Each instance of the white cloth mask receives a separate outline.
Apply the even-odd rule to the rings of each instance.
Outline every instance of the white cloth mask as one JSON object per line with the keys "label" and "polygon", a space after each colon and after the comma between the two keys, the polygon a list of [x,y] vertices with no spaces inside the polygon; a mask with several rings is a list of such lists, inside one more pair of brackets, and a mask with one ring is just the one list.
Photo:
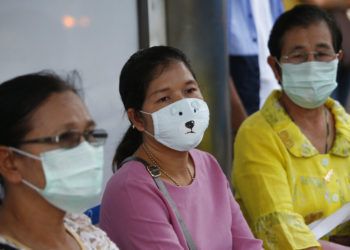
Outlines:
{"label": "white cloth mask", "polygon": [[325,103],[325,102],[337,85],[336,78],[337,75],[338,59],[328,62],[324,62],[312,61],[299,64],[281,63],[282,75],[282,88],[289,98],[296,104],[304,108],[309,109],[317,108],[318,107]]}
{"label": "white cloth mask", "polygon": [[80,213],[98,204],[102,190],[103,174],[103,146],[91,146],[88,142],[84,141],[76,147],[69,149],[58,149],[41,153],[39,157],[15,148],[10,148],[14,151],[22,155],[41,161],[45,177],[46,183],[45,188],[41,189],[37,187],[25,180],[21,181],[25,184],[35,190],[50,203],[56,207],[64,211],[74,213]]}
{"label": "white cloth mask", "polygon": [[169,105],[153,113],[149,113],[142,111],[141,112],[152,116],[154,131],[154,135],[145,130],[145,132],[153,137],[162,144],[177,151],[188,151],[198,146],[202,139],[205,131],[209,123],[209,109],[207,105],[203,100],[195,98],[184,98]]}

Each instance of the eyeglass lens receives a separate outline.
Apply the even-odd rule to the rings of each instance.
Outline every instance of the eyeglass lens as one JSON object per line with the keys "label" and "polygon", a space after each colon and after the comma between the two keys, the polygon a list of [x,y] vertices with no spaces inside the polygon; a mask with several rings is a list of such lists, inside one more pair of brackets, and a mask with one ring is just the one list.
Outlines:
{"label": "eyeglass lens", "polygon": [[302,63],[308,61],[309,55],[311,55],[313,56],[313,60],[323,62],[328,62],[334,60],[337,56],[338,55],[330,51],[313,51],[311,52],[297,52],[291,53],[291,54],[284,57],[288,62],[296,64]]}
{"label": "eyeglass lens", "polygon": [[59,144],[63,147],[67,148],[71,148],[77,146],[81,141],[81,137],[82,137],[93,146],[99,146],[104,144],[107,138],[107,133],[103,130],[92,130],[94,131],[83,132],[85,133],[75,132],[68,132],[64,133],[59,136]]}

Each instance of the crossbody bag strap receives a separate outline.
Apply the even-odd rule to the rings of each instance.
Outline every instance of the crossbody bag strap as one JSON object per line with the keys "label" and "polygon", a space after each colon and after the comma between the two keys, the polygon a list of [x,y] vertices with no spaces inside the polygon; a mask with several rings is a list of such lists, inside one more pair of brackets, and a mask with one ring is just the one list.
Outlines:
{"label": "crossbody bag strap", "polygon": [[171,197],[163,181],[161,180],[160,175],[161,175],[159,167],[153,165],[149,165],[146,161],[142,159],[137,157],[132,156],[127,158],[120,164],[122,165],[130,161],[136,161],[141,162],[154,180],[156,185],[158,188],[162,193],[168,202],[172,209],[175,214],[177,220],[181,227],[183,233],[185,237],[189,250],[195,250],[196,248],[195,244],[189,231],[186,225],[179,212],[175,203]]}

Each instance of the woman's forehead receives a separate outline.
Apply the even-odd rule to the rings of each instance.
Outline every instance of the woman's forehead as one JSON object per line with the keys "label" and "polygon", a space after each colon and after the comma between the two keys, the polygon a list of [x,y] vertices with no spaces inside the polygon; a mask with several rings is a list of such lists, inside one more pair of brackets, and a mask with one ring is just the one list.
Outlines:
{"label": "woman's forehead", "polygon": [[282,53],[291,50],[296,47],[307,49],[314,49],[321,44],[328,44],[330,48],[333,48],[332,37],[331,32],[328,26],[325,22],[318,22],[305,27],[301,26],[297,26],[287,31],[284,35],[282,41]]}
{"label": "woman's forehead", "polygon": [[30,125],[32,129],[31,133],[37,133],[45,135],[53,133],[64,129],[67,125],[72,126],[83,126],[88,123],[91,123],[92,119],[85,105],[80,98],[76,94],[71,91],[63,91],[65,92],[55,93],[51,94],[34,112],[30,119]]}
{"label": "woman's forehead", "polygon": [[156,91],[167,88],[173,88],[182,83],[185,84],[190,81],[194,81],[195,83],[195,80],[191,72],[184,63],[179,61],[176,61],[171,63],[162,69],[150,83],[148,88],[147,91],[147,96],[151,94]]}

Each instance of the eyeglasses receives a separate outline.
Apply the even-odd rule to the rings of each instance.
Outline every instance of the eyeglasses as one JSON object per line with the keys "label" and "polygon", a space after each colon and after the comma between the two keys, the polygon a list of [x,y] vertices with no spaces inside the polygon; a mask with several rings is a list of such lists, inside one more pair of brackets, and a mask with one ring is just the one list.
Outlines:
{"label": "eyeglasses", "polygon": [[282,56],[280,56],[288,62],[294,64],[298,64],[303,63],[307,61],[310,54],[314,56],[313,57],[315,61],[324,62],[329,62],[333,60],[338,57],[339,53],[336,53],[328,51],[313,51],[309,52],[303,51],[305,52],[292,52],[291,54]]}
{"label": "eyeglasses", "polygon": [[104,144],[108,136],[107,132],[105,130],[101,129],[97,129],[93,130],[84,132],[72,131],[65,132],[61,134],[55,136],[38,138],[22,141],[18,142],[21,144],[42,143],[52,144],[56,144],[61,148],[72,148],[79,145],[82,137],[89,143],[94,146],[99,146]]}

